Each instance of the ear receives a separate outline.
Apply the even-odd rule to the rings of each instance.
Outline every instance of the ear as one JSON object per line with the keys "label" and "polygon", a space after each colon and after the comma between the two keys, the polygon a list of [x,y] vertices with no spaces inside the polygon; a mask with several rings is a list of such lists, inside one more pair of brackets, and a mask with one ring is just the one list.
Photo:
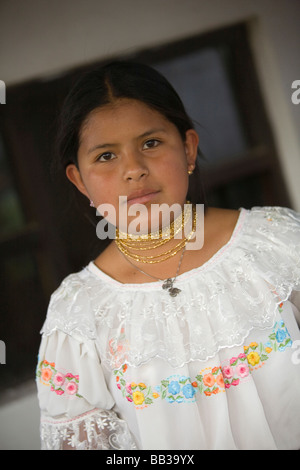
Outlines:
{"label": "ear", "polygon": [[66,168],[66,175],[69,180],[75,185],[80,192],[89,198],[89,196],[86,189],[84,184],[79,170],[75,164],[69,164]]}
{"label": "ear", "polygon": [[189,129],[186,133],[186,139],[184,143],[187,161],[188,168],[192,170],[194,169],[198,151],[199,138],[197,132],[193,129]]}

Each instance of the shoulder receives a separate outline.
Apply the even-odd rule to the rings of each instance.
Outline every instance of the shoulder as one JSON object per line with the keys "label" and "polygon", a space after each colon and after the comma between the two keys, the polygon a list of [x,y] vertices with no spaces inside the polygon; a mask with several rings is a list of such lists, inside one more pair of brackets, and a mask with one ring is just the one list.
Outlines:
{"label": "shoulder", "polygon": [[90,305],[90,301],[89,290],[92,284],[93,279],[88,269],[85,268],[78,272],[70,274],[64,279],[56,290],[52,294],[50,299],[45,322],[41,331],[44,335],[48,335],[55,331],[60,331],[73,336],[79,335],[91,339],[95,338],[95,323]]}
{"label": "shoulder", "polygon": [[209,221],[209,226],[214,231],[222,232],[225,238],[233,234],[235,230],[240,227],[243,227],[251,229],[257,232],[264,227],[278,233],[291,233],[299,234],[300,226],[300,214],[290,208],[274,206],[263,206],[261,207],[255,207],[248,209],[233,210],[216,208],[209,208],[207,211],[207,221]]}
{"label": "shoulder", "polygon": [[289,227],[293,227],[299,229],[300,227],[300,214],[294,210],[290,208],[286,207],[272,206],[264,206],[262,207],[253,207],[249,212],[253,218],[259,219],[268,223],[271,223],[275,225],[280,223],[287,222]]}
{"label": "shoulder", "polygon": [[300,268],[300,214],[289,208],[270,206],[263,207],[254,207],[250,209],[244,209],[242,208],[238,211],[229,211],[222,209],[210,209],[207,213],[209,222],[205,231],[205,237],[214,248],[224,248],[227,253],[230,246],[231,257],[234,253],[237,258],[234,262],[238,263],[244,257],[255,260],[255,266],[262,265],[272,267],[272,271],[277,272],[280,266],[284,266],[287,271]]}
{"label": "shoulder", "polygon": [[300,214],[290,208],[273,206],[266,206],[264,207],[254,207],[248,211],[248,216],[245,223],[246,228],[245,233],[249,233],[256,236],[273,242],[276,240],[283,243],[290,243],[294,242],[299,244],[300,230]]}
{"label": "shoulder", "polygon": [[240,235],[235,255],[238,259],[242,259],[245,267],[250,275],[250,269],[254,268],[256,272],[261,274],[275,289],[282,299],[287,299],[293,289],[300,290],[300,214],[291,209],[282,207],[255,207],[250,210],[244,211],[245,217],[241,227]]}

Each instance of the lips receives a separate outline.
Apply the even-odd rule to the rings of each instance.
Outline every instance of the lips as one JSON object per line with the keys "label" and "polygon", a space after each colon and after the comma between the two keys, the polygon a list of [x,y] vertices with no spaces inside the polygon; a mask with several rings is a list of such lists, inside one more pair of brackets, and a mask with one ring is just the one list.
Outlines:
{"label": "lips", "polygon": [[144,190],[139,190],[132,193],[128,196],[127,201],[129,205],[134,204],[141,203],[139,204],[144,204],[151,201],[151,200],[155,198],[159,191],[151,189],[142,189]]}

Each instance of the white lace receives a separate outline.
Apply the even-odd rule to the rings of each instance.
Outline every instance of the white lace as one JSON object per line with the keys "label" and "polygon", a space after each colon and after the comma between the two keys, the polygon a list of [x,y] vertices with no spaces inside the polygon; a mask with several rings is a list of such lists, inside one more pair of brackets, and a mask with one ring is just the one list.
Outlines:
{"label": "white lace", "polygon": [[202,266],[177,277],[176,285],[183,291],[174,299],[161,289],[161,282],[141,284],[122,284],[105,275],[92,263],[80,272],[67,277],[51,299],[47,319],[42,331],[46,335],[57,329],[72,335],[96,340],[102,361],[114,369],[125,363],[136,367],[155,357],[165,358],[173,367],[180,367],[185,363],[195,360],[205,361],[216,354],[220,349],[241,345],[253,328],[270,328],[274,323],[278,304],[288,299],[293,290],[300,290],[300,216],[287,208],[255,208],[250,211],[242,210],[237,225],[229,242]]}
{"label": "white lace", "polygon": [[42,418],[41,423],[41,450],[125,450],[136,449],[136,445],[133,440],[125,421],[119,419],[113,411],[94,410],[71,420],[58,420]]}

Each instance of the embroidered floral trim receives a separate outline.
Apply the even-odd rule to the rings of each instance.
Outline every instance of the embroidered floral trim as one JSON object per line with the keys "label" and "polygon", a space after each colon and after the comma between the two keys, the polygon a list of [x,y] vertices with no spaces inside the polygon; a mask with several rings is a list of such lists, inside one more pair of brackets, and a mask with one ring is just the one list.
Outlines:
{"label": "embroidered floral trim", "polygon": [[119,369],[114,370],[114,374],[116,378],[116,385],[126,399],[134,404],[137,409],[141,409],[149,405],[153,404],[156,399],[160,398],[170,403],[194,402],[196,398],[196,394],[202,394],[208,397],[220,393],[224,392],[232,386],[237,386],[248,379],[253,371],[263,366],[268,359],[271,353],[279,351],[282,352],[288,347],[292,347],[292,341],[288,331],[282,320],[275,324],[272,332],[268,337],[268,341],[264,343],[251,342],[250,344],[244,347],[244,352],[223,362],[220,366],[212,367],[207,367],[200,371],[193,381],[189,377],[177,375],[173,375],[161,381],[159,385],[153,387],[142,382],[137,383],[126,380],[125,375],[128,368],[126,363]]}
{"label": "embroidered floral trim", "polygon": [[83,398],[78,392],[79,382],[79,376],[69,373],[65,373],[58,371],[55,367],[55,363],[50,363],[44,360],[39,363],[37,370],[36,377],[39,378],[40,382],[44,385],[50,386],[50,390],[54,392],[58,395],[64,395],[70,397],[68,398],[74,397]]}

